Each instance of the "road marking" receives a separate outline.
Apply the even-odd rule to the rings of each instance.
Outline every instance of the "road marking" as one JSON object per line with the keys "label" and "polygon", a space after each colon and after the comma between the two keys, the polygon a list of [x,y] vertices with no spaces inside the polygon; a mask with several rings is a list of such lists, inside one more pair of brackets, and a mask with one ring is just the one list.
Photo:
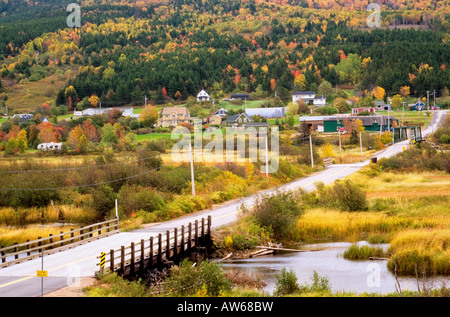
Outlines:
{"label": "road marking", "polygon": [[[70,262],[64,264],[53,268],[48,270],[48,272],[52,272],[69,265],[84,261],[89,260],[93,258],[95,258],[98,256],[90,256],[85,258]],[[1,288],[15,284],[36,277],[36,275],[31,275],[33,276],[27,276],[14,281],[13,281],[0,285],[0,289]]]}
{"label": "road marking", "polygon": [[13,281],[2,285],[0,285],[0,288],[6,287],[7,286],[12,285],[16,283],[30,279],[36,277],[34,276],[29,276],[22,278],[18,280]]}

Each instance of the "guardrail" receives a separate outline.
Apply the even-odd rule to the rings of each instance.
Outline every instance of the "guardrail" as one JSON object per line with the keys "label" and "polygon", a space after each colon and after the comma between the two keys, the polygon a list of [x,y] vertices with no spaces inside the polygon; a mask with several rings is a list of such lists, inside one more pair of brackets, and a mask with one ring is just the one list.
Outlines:
{"label": "guardrail", "polygon": [[152,236],[147,239],[142,239],[136,243],[132,242],[128,247],[123,246],[119,249],[114,250],[112,248],[109,253],[103,252],[97,257],[99,261],[96,266],[100,266],[99,272],[102,274],[108,272],[117,272],[123,275],[131,275],[148,267],[161,264],[163,265],[172,262],[168,259],[181,255],[187,251],[205,244],[210,239],[211,229],[211,215],[206,220],[203,217],[200,222],[197,219],[194,224],[190,223],[186,226],[181,226],[181,228],[175,228],[171,230],[167,230],[165,234],[158,234],[156,237]]}
{"label": "guardrail", "polygon": [[34,259],[41,256],[42,252],[45,255],[58,252],[86,243],[114,234],[121,231],[118,229],[119,221],[118,217],[113,219],[76,229],[72,229],[68,232],[58,234],[43,238],[39,237],[37,240],[29,241],[19,244],[15,244],[11,246],[0,248],[0,260],[1,258],[0,268],[6,267],[15,264]]}

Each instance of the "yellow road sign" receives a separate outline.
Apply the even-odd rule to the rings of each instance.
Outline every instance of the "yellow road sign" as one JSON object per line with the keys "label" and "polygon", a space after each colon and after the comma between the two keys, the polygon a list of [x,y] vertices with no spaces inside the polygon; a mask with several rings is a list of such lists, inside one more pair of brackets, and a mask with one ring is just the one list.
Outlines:
{"label": "yellow road sign", "polygon": [[37,277],[48,277],[48,271],[44,271],[38,270],[37,273]]}

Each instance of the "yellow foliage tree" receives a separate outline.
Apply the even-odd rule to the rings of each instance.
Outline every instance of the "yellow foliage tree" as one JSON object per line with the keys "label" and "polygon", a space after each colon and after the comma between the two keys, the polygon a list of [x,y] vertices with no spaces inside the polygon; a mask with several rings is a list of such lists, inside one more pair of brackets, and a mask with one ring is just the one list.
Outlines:
{"label": "yellow foliage tree", "polygon": [[379,86],[378,86],[374,88],[371,93],[375,98],[379,99],[383,99],[385,95],[385,89]]}
{"label": "yellow foliage tree", "polygon": [[98,105],[100,100],[99,97],[93,94],[88,100],[92,107],[96,108]]}
{"label": "yellow foliage tree", "polygon": [[147,126],[151,126],[155,124],[157,122],[158,118],[158,112],[157,107],[153,106],[148,106],[141,112],[140,117],[140,122],[144,123]]}

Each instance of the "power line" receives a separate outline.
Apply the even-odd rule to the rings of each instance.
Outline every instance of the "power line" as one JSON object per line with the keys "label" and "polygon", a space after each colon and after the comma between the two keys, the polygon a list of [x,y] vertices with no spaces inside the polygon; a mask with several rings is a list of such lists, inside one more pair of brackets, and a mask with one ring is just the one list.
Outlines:
{"label": "power line", "polygon": [[0,171],[0,175],[1,173],[5,174],[22,173],[48,172],[61,171],[76,170],[80,169],[95,168],[110,166],[111,166],[128,163],[138,162],[148,160],[152,158],[154,158],[154,156],[150,157],[131,161],[111,163],[107,164],[98,165],[82,166],[77,167],[61,168],[49,169],[29,170],[25,170],[5,171]]}
{"label": "power line", "polygon": [[45,188],[0,188],[0,191],[36,191],[55,190],[66,189],[83,188],[103,185],[112,183],[126,180],[140,176],[151,172],[156,171],[164,167],[172,164],[173,163],[168,163],[157,168],[153,169],[143,172],[130,176],[114,180],[101,182],[97,183],[82,185],[65,186],[61,187]]}

